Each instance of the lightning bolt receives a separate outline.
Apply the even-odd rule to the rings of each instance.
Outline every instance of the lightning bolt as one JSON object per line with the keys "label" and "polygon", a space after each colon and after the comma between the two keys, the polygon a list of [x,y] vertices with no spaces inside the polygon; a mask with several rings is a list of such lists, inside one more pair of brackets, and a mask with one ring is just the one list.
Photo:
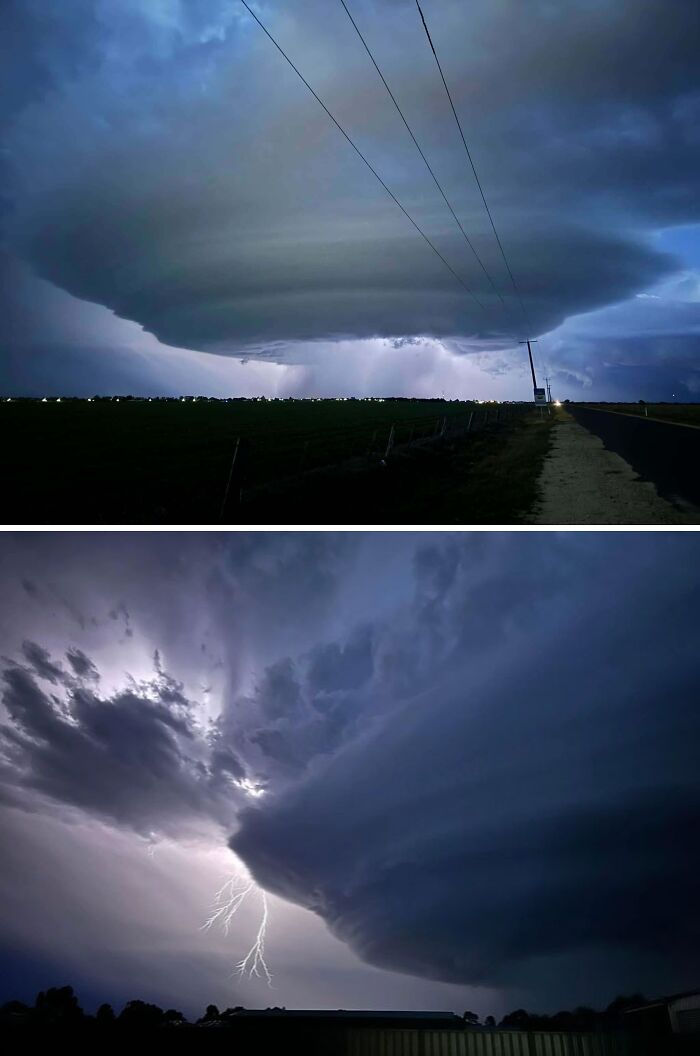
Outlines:
{"label": "lightning bolt", "polygon": [[266,894],[263,890],[257,887],[252,879],[235,875],[226,880],[215,894],[211,913],[199,930],[209,930],[216,924],[222,927],[224,934],[228,934],[233,918],[248,896],[255,891],[259,891],[261,897],[262,913],[258,930],[254,941],[244,958],[236,964],[234,970],[241,978],[247,974],[249,978],[265,978],[268,986],[272,987],[272,976],[264,957],[266,934],[269,917],[269,909]]}
{"label": "lightning bolt", "polygon": [[215,894],[212,911],[200,930],[208,930],[218,922],[223,929],[224,934],[228,934],[233,917],[255,886],[252,880],[247,881],[239,876],[231,876]]}
{"label": "lightning bolt", "polygon": [[265,892],[261,890],[262,904],[262,915],[258,931],[254,942],[247,954],[235,967],[241,978],[247,973],[250,979],[254,975],[259,978],[265,977],[268,986],[272,988],[272,978],[265,960],[264,953],[266,932],[269,914],[267,899]]}

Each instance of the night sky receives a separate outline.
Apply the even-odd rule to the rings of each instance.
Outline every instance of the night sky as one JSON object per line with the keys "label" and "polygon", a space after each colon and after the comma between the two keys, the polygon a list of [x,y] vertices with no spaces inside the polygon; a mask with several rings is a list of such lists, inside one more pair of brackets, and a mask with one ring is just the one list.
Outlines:
{"label": "night sky", "polygon": [[[31,998],[40,987],[71,983],[88,1006],[138,997],[200,1015],[204,1005],[473,1009],[486,1016],[521,1006],[550,1011],[587,1002],[605,1006],[619,992],[667,993],[697,986],[697,877],[700,866],[700,720],[697,706],[700,581],[697,535],[680,533],[277,533],[6,534],[0,541],[0,651],[3,674],[0,782],[0,998]],[[257,882],[227,934],[202,929],[218,889],[237,870]],[[270,908],[265,954],[274,984],[231,974],[259,929],[264,891]]]}
{"label": "night sky", "polygon": [[402,395],[526,398],[530,378],[518,339],[538,334],[537,363],[559,398],[697,399],[700,392],[700,194],[699,5],[680,0],[425,0],[422,6],[531,325],[527,326],[492,234],[414,0],[347,0],[349,8],[503,300],[499,302],[449,214],[340,2],[266,0],[253,5],[263,21],[406,208],[485,306],[479,310],[395,205],[238,0],[4,0],[0,21],[7,52],[0,73],[0,274],[0,390],[6,394]]}

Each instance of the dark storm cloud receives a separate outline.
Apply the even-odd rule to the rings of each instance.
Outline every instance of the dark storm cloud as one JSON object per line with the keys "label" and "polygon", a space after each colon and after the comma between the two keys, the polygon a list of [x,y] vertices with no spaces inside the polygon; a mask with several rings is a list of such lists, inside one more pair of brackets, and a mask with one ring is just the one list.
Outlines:
{"label": "dark storm cloud", "polygon": [[[37,74],[7,136],[13,216],[8,229],[11,243],[39,274],[79,297],[108,306],[172,344],[227,353],[267,343],[343,336],[416,335],[487,337],[522,329],[522,322],[481,315],[378,185],[262,33],[237,4],[110,8],[84,1],[61,16],[55,40],[31,6],[21,20],[23,47],[49,71]],[[674,261],[648,244],[646,235],[660,226],[700,220],[696,188],[700,144],[695,127],[700,96],[696,67],[700,14],[692,5],[654,0],[564,4],[507,2],[464,4],[426,4],[426,12],[536,332],[551,329],[569,315],[623,299],[667,274]],[[264,11],[272,29],[388,182],[476,291],[488,297],[488,285],[463,243],[451,233],[450,219],[340,6],[306,0],[289,13],[282,4]],[[508,280],[488,229],[416,11],[410,5],[356,1],[354,13],[478,249],[509,299]]]}
{"label": "dark storm cloud", "polygon": [[[0,724],[0,738],[4,759],[3,771],[4,799],[30,808],[27,793],[36,792],[55,802],[133,829],[142,834],[183,832],[232,817],[237,792],[227,774],[239,779],[246,773],[232,752],[212,751],[205,732],[197,723],[197,707],[183,696],[182,686],[156,666],[154,679],[110,696],[100,696],[90,687],[100,678],[95,664],[78,650],[69,653],[73,676],[52,662],[47,651],[29,642],[24,650],[32,669],[11,664],[3,673],[2,701],[9,721]],[[39,680],[62,685],[65,691],[60,697],[44,691]]]}
{"label": "dark storm cloud", "polygon": [[[271,535],[154,540],[151,536],[32,539],[8,555],[25,611],[14,618],[35,623],[37,601],[22,590],[21,579],[68,589],[60,577],[70,573],[73,600],[86,604],[79,577],[100,588],[102,620],[83,633],[108,635],[111,649],[137,656],[151,643],[151,675],[125,679],[122,664],[67,643],[3,646],[7,662],[1,795],[24,811],[81,812],[147,836],[232,831],[231,845],[264,887],[314,911],[367,962],[419,977],[518,990],[544,1002],[605,1001],[621,990],[689,988],[700,931],[692,883],[699,867],[700,823],[697,615],[700,596],[695,535],[569,534],[377,535],[324,543],[320,534]],[[227,673],[213,712],[205,712],[185,683],[202,684],[200,667],[218,657]],[[122,600],[135,634],[127,642],[108,615]],[[54,553],[56,577],[47,574],[47,547]],[[250,809],[246,788],[264,792]]]}
{"label": "dark storm cloud", "polygon": [[22,648],[23,654],[33,670],[42,678],[54,684],[64,681],[65,674],[60,664],[56,664],[51,660],[49,652],[37,644],[30,641],[24,641]]}
{"label": "dark storm cloud", "polygon": [[334,642],[318,646],[311,654],[308,676],[309,683],[317,689],[327,691],[356,689],[370,678],[373,670],[372,627],[361,627],[351,635],[347,642],[341,644]]}
{"label": "dark storm cloud", "polygon": [[[699,866],[700,794],[697,779],[700,725],[694,703],[697,674],[697,613],[700,585],[693,571],[697,548],[692,537],[568,537],[522,537],[514,547],[481,542],[447,556],[445,573],[438,554],[424,554],[419,563],[432,577],[432,591],[413,606],[413,634],[424,641],[437,621],[432,647],[410,674],[417,693],[393,673],[389,682],[379,667],[366,693],[381,721],[373,723],[285,795],[245,813],[231,844],[265,886],[316,911],[364,958],[384,967],[443,980],[524,987],[538,994],[571,988],[581,962],[591,969],[579,992],[602,999],[609,988],[633,985],[652,958],[651,987],[686,985],[700,934],[693,880]],[[392,655],[403,663],[413,654],[411,627],[394,634],[387,630],[385,672]],[[474,578],[475,560],[485,568]]]}
{"label": "dark storm cloud", "polygon": [[93,661],[88,657],[78,648],[68,650],[66,657],[70,664],[74,672],[78,677],[93,681],[99,681],[100,676],[97,668]]}
{"label": "dark storm cloud", "polygon": [[300,704],[300,692],[293,663],[287,658],[276,663],[267,669],[256,694],[262,714],[271,719],[275,719],[284,716],[292,716],[298,711]]}
{"label": "dark storm cloud", "polygon": [[[118,319],[102,306],[80,301],[54,286],[33,276],[11,256],[0,250],[0,316],[3,322],[3,341],[0,359],[0,382],[3,394],[9,396],[75,395],[85,397],[97,394],[170,395],[194,392],[215,396],[228,395],[234,382],[238,393],[253,392],[267,380],[254,370],[251,377],[241,377],[240,363],[160,345],[154,337],[147,335],[135,324]],[[267,382],[266,394],[277,395],[273,379]]]}
{"label": "dark storm cloud", "polygon": [[[341,532],[248,532],[232,537],[224,533],[220,538],[221,585],[228,590],[228,603],[239,598],[249,606],[251,619],[259,619],[272,632],[303,614],[305,621],[322,618],[336,598],[341,582],[358,549],[358,539],[353,533]],[[212,581],[212,590],[218,585]]]}
{"label": "dark storm cloud", "polygon": [[365,629],[352,633],[347,643],[326,642],[294,662],[287,656],[265,669],[251,696],[234,698],[223,711],[218,724],[221,737],[237,745],[264,780],[278,786],[298,776],[316,759],[330,755],[353,733],[366,717],[367,703],[351,691],[369,680],[373,665],[370,644]]}

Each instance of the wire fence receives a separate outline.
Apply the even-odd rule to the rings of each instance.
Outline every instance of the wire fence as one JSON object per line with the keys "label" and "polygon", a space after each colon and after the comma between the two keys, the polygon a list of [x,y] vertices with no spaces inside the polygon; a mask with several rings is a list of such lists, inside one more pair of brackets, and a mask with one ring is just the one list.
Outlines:
{"label": "wire fence", "polygon": [[94,523],[223,523],[240,520],[241,506],[274,489],[309,489],[347,471],[370,474],[383,462],[410,471],[411,464],[430,460],[443,446],[471,444],[470,436],[500,429],[525,414],[532,415],[532,404],[504,404],[433,400],[140,401],[139,400],[68,400],[51,404],[29,400],[1,404],[0,431],[5,441],[0,459],[7,502],[34,523],[68,523],[74,512],[74,497],[88,486],[90,515]]}
{"label": "wire fence", "polygon": [[283,448],[271,448],[269,442],[238,435],[233,444],[231,460],[222,489],[220,519],[225,520],[227,511],[251,501],[265,490],[290,484],[318,473],[334,470],[369,468],[373,465],[389,463],[396,456],[408,454],[413,448],[430,449],[509,424],[531,410],[530,405],[508,404],[483,404],[455,413],[397,418],[391,422],[381,418],[373,429],[371,420],[358,427],[325,428],[314,434],[287,434]]}

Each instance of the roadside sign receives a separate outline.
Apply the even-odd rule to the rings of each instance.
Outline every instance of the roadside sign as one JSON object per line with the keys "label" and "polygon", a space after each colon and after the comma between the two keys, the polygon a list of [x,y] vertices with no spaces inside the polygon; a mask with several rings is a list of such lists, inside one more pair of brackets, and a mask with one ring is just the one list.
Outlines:
{"label": "roadside sign", "polygon": [[543,388],[534,388],[534,401],[536,405],[546,405],[547,403],[546,390]]}

